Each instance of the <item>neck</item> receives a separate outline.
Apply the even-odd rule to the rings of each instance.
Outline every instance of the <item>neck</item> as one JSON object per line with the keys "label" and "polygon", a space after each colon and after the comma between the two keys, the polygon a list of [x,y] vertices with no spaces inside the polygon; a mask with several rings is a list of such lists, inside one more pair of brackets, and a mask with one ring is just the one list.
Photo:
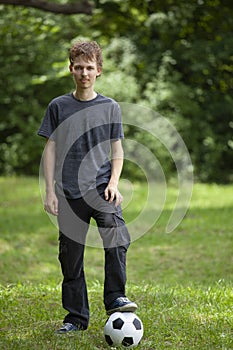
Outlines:
{"label": "neck", "polygon": [[86,101],[94,99],[97,95],[97,93],[95,91],[86,89],[87,90],[81,90],[81,91],[76,89],[73,93],[73,94],[77,99],[82,101]]}

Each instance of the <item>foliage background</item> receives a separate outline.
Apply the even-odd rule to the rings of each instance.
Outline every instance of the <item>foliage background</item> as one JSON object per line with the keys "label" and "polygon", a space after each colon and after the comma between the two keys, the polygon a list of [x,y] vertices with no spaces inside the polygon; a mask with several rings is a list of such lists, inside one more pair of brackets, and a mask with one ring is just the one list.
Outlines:
{"label": "foliage background", "polygon": [[[18,6],[0,5],[0,109],[0,174],[37,174],[41,155],[44,145],[36,133],[48,103],[53,97],[71,91],[74,87],[68,71],[67,51],[72,41],[82,38],[98,41],[104,50],[104,73],[97,83],[97,90],[122,102],[130,102],[148,106],[169,119],[181,134],[190,152],[194,166],[196,178],[200,181],[228,183],[232,180],[232,152],[233,144],[232,135],[233,121],[232,117],[233,105],[232,89],[233,83],[233,57],[232,53],[233,41],[233,8],[230,0],[193,0],[189,1],[161,0],[156,1],[146,0],[96,0],[90,2],[93,8],[92,15],[79,14],[71,15],[54,14],[35,9]],[[161,161],[167,164],[168,158],[162,147],[155,147],[154,140],[147,138],[147,146],[152,149]],[[141,140],[141,135],[130,127],[126,132],[126,136]],[[127,163],[125,170],[132,177],[141,176]],[[166,165],[166,175],[171,178],[175,167]]]}

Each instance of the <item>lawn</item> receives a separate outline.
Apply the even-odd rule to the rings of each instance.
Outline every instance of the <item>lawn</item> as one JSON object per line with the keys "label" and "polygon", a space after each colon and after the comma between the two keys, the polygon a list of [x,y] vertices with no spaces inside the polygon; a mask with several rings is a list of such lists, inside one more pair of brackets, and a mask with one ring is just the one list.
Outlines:
{"label": "lawn", "polygon": [[[233,254],[232,229],[233,225],[233,185],[226,186],[195,184],[190,208],[181,224],[170,234],[164,232],[174,204],[176,189],[171,185],[168,189],[165,207],[161,215],[148,232],[132,243],[128,253],[127,269],[128,273],[127,295],[139,304],[138,315],[143,322],[145,331],[143,339],[138,349],[146,350],[181,349],[209,350],[218,349],[226,350],[233,349],[233,294],[232,290]],[[65,313],[61,306],[61,274],[57,256],[57,230],[43,210],[37,178],[0,178],[1,206],[0,204],[1,305],[0,349],[54,350],[65,349],[95,350],[110,349],[103,338],[103,328],[106,318],[102,301],[103,285],[103,249],[92,247],[86,247],[85,262],[91,312],[90,326],[88,330],[71,336],[55,336],[54,331],[61,323]],[[146,186],[142,184],[134,184],[134,199],[125,207],[125,218],[128,223],[138,214],[140,203],[145,200]],[[127,201],[127,186],[123,185],[123,193]],[[138,225],[139,232],[144,230]]]}

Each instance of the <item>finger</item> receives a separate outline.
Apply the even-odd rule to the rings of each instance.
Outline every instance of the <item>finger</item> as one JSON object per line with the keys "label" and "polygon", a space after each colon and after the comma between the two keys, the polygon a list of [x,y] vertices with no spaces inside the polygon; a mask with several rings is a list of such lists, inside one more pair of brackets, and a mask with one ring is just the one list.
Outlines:
{"label": "finger", "polygon": [[44,206],[45,211],[49,214],[51,214],[55,216],[59,215],[58,214],[58,207],[56,203],[55,205],[55,201],[52,205],[46,204]]}
{"label": "finger", "polygon": [[56,209],[52,209],[50,212],[50,214],[55,215],[53,216],[58,216],[58,212],[56,211],[54,210]]}
{"label": "finger", "polygon": [[120,199],[118,195],[116,195],[116,199],[115,204],[116,207],[119,206],[120,202]]}
{"label": "finger", "polygon": [[116,196],[116,201],[115,206],[118,206],[122,203],[123,199],[122,195],[119,193],[117,193]]}
{"label": "finger", "polygon": [[50,210],[49,213],[55,216],[59,215],[58,214],[57,209],[56,211],[54,204],[51,208],[50,206]]}
{"label": "finger", "polygon": [[52,210],[48,213],[51,214],[54,216],[57,216],[59,214],[57,213],[53,210]]}
{"label": "finger", "polygon": [[46,208],[47,213],[52,214],[53,214],[53,208],[49,205],[47,205],[47,210]]}
{"label": "finger", "polygon": [[107,187],[104,192],[105,198],[105,200],[108,200],[109,196],[109,192]]}
{"label": "finger", "polygon": [[112,203],[115,198],[115,192],[113,191],[111,191],[110,196],[111,194],[109,202]]}
{"label": "finger", "polygon": [[54,215],[56,215],[57,217],[58,213],[58,202],[56,199],[54,202]]}

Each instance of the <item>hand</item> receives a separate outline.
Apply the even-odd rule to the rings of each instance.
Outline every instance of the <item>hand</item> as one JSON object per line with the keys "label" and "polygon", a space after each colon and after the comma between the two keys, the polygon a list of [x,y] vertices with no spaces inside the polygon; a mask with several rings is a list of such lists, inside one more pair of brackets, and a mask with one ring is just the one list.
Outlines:
{"label": "hand", "polygon": [[49,192],[51,193],[47,193],[46,196],[44,204],[44,208],[46,212],[55,216],[58,216],[58,200],[54,192]]}
{"label": "hand", "polygon": [[111,184],[109,183],[104,192],[105,196],[105,199],[111,203],[115,200],[115,206],[119,206],[122,202],[123,201],[123,197],[119,191],[116,185]]}

